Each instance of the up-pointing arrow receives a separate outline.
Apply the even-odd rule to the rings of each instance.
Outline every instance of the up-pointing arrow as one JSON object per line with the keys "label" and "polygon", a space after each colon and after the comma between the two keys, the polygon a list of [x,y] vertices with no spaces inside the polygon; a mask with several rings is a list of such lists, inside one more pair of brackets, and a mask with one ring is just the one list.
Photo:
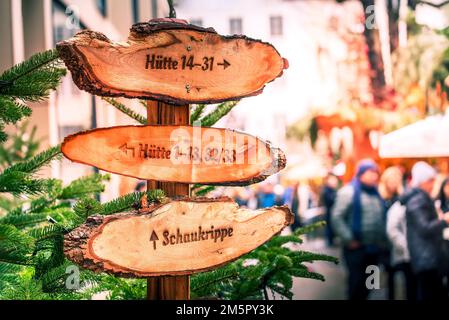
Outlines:
{"label": "up-pointing arrow", "polygon": [[155,251],[156,249],[156,241],[159,240],[159,239],[155,231],[153,230],[151,235],[150,237],[150,241],[153,241],[153,245]]}

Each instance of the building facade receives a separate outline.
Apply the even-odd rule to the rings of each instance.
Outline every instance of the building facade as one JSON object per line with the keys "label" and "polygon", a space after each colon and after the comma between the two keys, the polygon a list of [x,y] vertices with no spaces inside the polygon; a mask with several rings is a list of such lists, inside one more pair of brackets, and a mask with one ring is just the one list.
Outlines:
{"label": "building facade", "polygon": [[[169,9],[165,0],[1,0],[0,5],[0,40],[2,44],[0,48],[0,72],[1,72],[39,52],[54,48],[57,42],[67,39],[83,29],[90,29],[101,32],[114,41],[126,40],[131,24],[159,17],[165,17]],[[61,142],[65,136],[82,130],[130,123],[130,119],[117,111],[99,98],[78,89],[74,84],[69,73],[63,80],[61,86],[44,102],[32,104],[33,114],[29,120],[37,129],[37,136],[41,142],[41,148],[45,149]],[[61,179],[67,183],[79,177],[95,171],[93,167],[72,163],[66,159],[55,163],[42,174]],[[102,200],[108,200],[131,190],[136,183],[136,179],[126,179],[113,174]],[[142,108],[136,102],[128,100],[129,107]],[[15,130],[11,127],[7,130]]]}

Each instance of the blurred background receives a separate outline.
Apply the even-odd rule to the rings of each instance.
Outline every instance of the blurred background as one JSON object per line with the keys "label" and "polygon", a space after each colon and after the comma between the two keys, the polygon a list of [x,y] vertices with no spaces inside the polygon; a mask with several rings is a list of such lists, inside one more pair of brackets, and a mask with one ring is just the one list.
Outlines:
{"label": "blurred background", "polygon": [[[287,154],[287,169],[263,182],[244,188],[217,188],[211,195],[230,195],[242,205],[254,208],[286,204],[294,209],[301,225],[323,218],[325,209],[319,197],[328,174],[336,177],[338,186],[348,182],[354,174],[356,162],[368,156],[376,161],[382,170],[393,165],[400,167],[406,181],[415,162],[425,160],[437,168],[441,178],[449,173],[449,145],[444,144],[449,123],[447,115],[449,75],[449,5],[447,1],[387,0],[175,0],[176,16],[198,26],[213,27],[219,34],[241,34],[272,43],[289,62],[289,68],[282,77],[267,85],[263,94],[243,100],[215,126],[238,129],[270,141]],[[169,15],[166,0],[1,0],[0,8],[0,73],[38,52],[53,48],[57,42],[69,38],[83,28],[102,32],[113,41],[126,41],[131,24]],[[46,102],[32,104],[33,114],[27,123],[7,128],[9,133],[24,141],[38,141],[42,150],[59,143],[69,134],[93,128],[130,124],[130,119],[101,99],[78,89],[68,74],[59,88]],[[341,299],[345,298],[343,266],[324,265],[311,266],[329,279],[325,284],[305,279],[295,281],[295,299]],[[41,174],[69,182],[96,169],[64,160],[53,164]],[[134,190],[140,181],[113,175],[100,199],[106,201]],[[313,249],[339,256],[338,247],[326,245],[324,231],[312,235],[306,245]],[[371,295],[373,299],[386,298],[382,288]],[[127,106],[140,110],[139,102],[128,101]]]}

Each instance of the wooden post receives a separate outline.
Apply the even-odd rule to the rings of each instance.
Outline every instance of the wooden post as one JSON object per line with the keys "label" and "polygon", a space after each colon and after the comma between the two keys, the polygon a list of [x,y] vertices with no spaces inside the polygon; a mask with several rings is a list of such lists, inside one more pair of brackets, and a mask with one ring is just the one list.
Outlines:
{"label": "wooden post", "polygon": [[[147,300],[186,300],[190,298],[190,276],[173,276],[151,277],[147,279]],[[175,105],[169,104],[159,101],[148,100],[147,105],[147,124],[154,124],[188,125],[190,122],[190,112],[189,105]],[[147,190],[157,189],[161,189],[169,196],[190,195],[189,184],[152,181],[147,182]]]}

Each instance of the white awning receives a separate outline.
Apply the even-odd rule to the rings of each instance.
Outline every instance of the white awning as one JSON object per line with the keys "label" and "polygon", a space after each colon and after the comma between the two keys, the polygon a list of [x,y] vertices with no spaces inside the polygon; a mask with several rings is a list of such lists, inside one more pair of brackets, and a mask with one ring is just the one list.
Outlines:
{"label": "white awning", "polygon": [[440,115],[430,116],[425,119],[412,124],[382,136],[380,140],[379,151],[380,158],[415,158],[438,157],[449,157],[449,111],[444,115]]}

